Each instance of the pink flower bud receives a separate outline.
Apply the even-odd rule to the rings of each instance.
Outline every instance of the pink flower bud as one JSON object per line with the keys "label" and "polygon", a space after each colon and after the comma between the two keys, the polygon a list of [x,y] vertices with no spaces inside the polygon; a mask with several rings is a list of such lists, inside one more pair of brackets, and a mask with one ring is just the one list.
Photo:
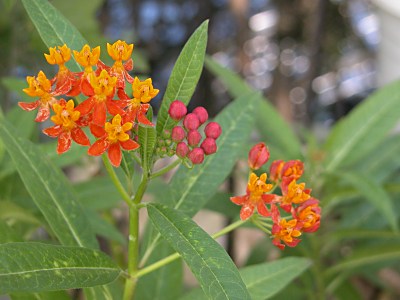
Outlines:
{"label": "pink flower bud", "polygon": [[184,142],[180,142],[179,144],[178,142],[176,149],[176,153],[178,157],[182,158],[186,157],[187,153],[188,155],[189,150],[188,145]]}
{"label": "pink flower bud", "polygon": [[202,138],[201,134],[196,130],[190,130],[187,135],[187,140],[189,145],[193,147],[197,146],[200,142]]}
{"label": "pink flower bud", "polygon": [[215,140],[212,138],[207,138],[202,142],[201,147],[204,151],[206,155],[209,155],[215,153],[217,150],[217,146]]}
{"label": "pink flower bud", "polygon": [[197,116],[193,113],[188,113],[190,114],[187,114],[183,122],[184,127],[188,130],[196,130],[200,126],[200,122]]}
{"label": "pink flower bud", "polygon": [[222,132],[222,130],[219,124],[215,122],[211,122],[205,127],[204,131],[206,136],[210,138],[212,138],[216,140],[220,135]]}
{"label": "pink flower bud", "polygon": [[178,100],[174,100],[170,105],[168,113],[173,120],[178,121],[182,119],[186,114],[187,113],[187,109],[184,103]]}
{"label": "pink flower bud", "polygon": [[186,134],[184,129],[180,126],[175,126],[172,130],[171,137],[173,141],[177,143],[182,141],[185,137]]}
{"label": "pink flower bud", "polygon": [[200,106],[200,107],[195,108],[192,113],[194,113],[198,118],[200,122],[200,126],[208,120],[208,114],[207,110],[203,107]]}
{"label": "pink flower bud", "polygon": [[194,165],[195,164],[201,164],[204,160],[204,152],[202,148],[194,148],[193,150],[189,152],[188,157]]}
{"label": "pink flower bud", "polygon": [[254,145],[249,152],[248,157],[248,163],[250,168],[254,170],[256,170],[260,168],[268,161],[270,154],[268,148],[264,143],[259,143],[255,145]]}

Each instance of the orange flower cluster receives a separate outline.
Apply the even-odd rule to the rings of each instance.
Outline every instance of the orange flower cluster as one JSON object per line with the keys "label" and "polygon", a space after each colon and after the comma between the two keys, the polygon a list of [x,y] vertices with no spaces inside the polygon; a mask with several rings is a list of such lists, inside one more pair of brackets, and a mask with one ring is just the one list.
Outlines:
{"label": "orange flower cluster", "polygon": [[[321,210],[318,200],[311,197],[311,190],[305,188],[305,183],[297,183],[304,171],[304,166],[302,162],[298,160],[293,160],[286,162],[279,160],[272,162],[269,177],[270,183],[267,183],[267,176],[266,172],[258,176],[252,171],[259,169],[268,161],[269,155],[269,151],[264,143],[259,143],[252,148],[249,153],[248,161],[251,171],[245,195],[232,197],[230,198],[233,203],[242,206],[240,213],[240,219],[245,220],[251,217],[256,209],[260,216],[272,219],[272,226],[263,221],[259,222],[258,219],[254,219],[254,224],[272,235],[273,240],[273,244],[279,248],[284,250],[285,244],[290,247],[294,247],[300,242],[299,238],[303,232],[314,232],[319,229]],[[282,195],[272,194],[276,187],[280,187]],[[288,216],[284,217],[280,213],[288,212]]]}
{"label": "orange flower cluster", "polygon": [[[133,62],[131,56],[134,45],[119,40],[112,44],[107,44],[107,52],[114,61],[112,66],[105,65],[100,59],[100,46],[91,49],[87,44],[79,51],[72,50],[75,59],[84,69],[80,72],[73,72],[65,65],[71,58],[71,50],[66,45],[50,48],[48,54],[44,54],[48,63],[52,65],[58,65],[58,72],[52,79],[48,79],[41,70],[36,77],[32,76],[27,77],[28,88],[22,90],[30,96],[38,99],[29,103],[22,102],[18,103],[21,108],[27,111],[38,110],[35,121],[42,122],[49,118],[55,125],[42,131],[47,135],[58,139],[57,153],[61,154],[69,150],[72,140],[81,145],[89,147],[88,154],[95,156],[100,155],[106,151],[111,162],[115,166],[119,166],[122,158],[121,148],[125,150],[134,150],[140,146],[134,139],[135,134],[132,129],[139,123],[149,127],[154,125],[145,117],[150,105],[149,102],[159,93],[159,89],[154,89],[150,78],[143,81],[130,76],[128,72],[133,69]],[[81,95],[86,99],[76,107],[73,100],[65,100],[60,96],[73,97]],[[92,145],[82,128],[89,127],[91,134],[97,139]],[[131,97],[126,94],[125,87],[127,83],[131,84],[133,93]],[[55,113],[50,118],[51,112]]]}

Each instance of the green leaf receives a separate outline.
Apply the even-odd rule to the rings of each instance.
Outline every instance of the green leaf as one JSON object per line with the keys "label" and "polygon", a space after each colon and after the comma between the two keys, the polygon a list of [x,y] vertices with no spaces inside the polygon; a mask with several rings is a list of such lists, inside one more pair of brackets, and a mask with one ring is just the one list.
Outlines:
{"label": "green leaf", "polygon": [[392,201],[390,197],[381,185],[379,185],[365,176],[352,172],[344,172],[340,174],[341,179],[344,180],[358,190],[365,198],[367,200],[375,207],[388,222],[395,231],[399,230],[398,229],[397,221],[394,207]]}
{"label": "green leaf", "polygon": [[93,248],[97,248],[97,241],[88,221],[75,197],[69,184],[63,173],[58,169],[53,166],[33,144],[27,140],[20,138],[11,125],[5,121],[0,121],[0,138],[6,146],[7,150],[13,161],[18,171],[25,186],[38,207],[48,222],[55,234],[64,245],[78,245]]}
{"label": "green leaf", "polygon": [[[252,300],[262,300],[270,298],[279,292],[310,267],[311,263],[309,259],[298,257],[287,257],[276,261],[254,265],[241,269],[240,272],[247,289],[250,294]],[[194,299],[198,300],[202,299],[206,299],[198,289],[195,289],[179,300],[185,300]]]}
{"label": "green leaf", "polygon": [[219,123],[222,129],[222,133],[217,141],[218,151],[214,154],[206,158],[202,164],[190,169],[184,167],[180,167],[170,183],[170,190],[172,194],[170,198],[173,202],[170,206],[183,211],[189,215],[192,216],[205,205],[208,200],[214,195],[219,187],[229,175],[237,160],[243,147],[246,143],[252,129],[254,120],[253,115],[255,109],[259,103],[257,93],[252,93],[240,97],[231,103],[216,117],[214,121]]}
{"label": "green leaf", "polygon": [[[140,148],[139,148],[143,170],[149,172],[153,165],[153,153],[156,142],[156,131],[154,127],[144,126],[139,124],[138,132]],[[148,120],[152,121],[153,113],[152,109],[150,106],[147,116]]]}
{"label": "green leaf", "polygon": [[303,273],[306,269],[310,267],[311,263],[309,259],[298,257],[288,257],[276,261],[247,267],[243,268],[240,273],[253,300],[261,299],[267,299],[276,294],[296,278]]}
{"label": "green leaf", "polygon": [[207,42],[208,19],[200,25],[187,42],[181,52],[175,64],[168,82],[168,86],[164,95],[158,115],[156,130],[159,136],[165,129],[170,129],[174,126],[175,122],[169,117],[168,110],[171,102],[177,99],[186,104],[188,104],[193,94],[202,71]]}
{"label": "green leaf", "polygon": [[354,252],[350,257],[346,258],[343,262],[337,263],[332,267],[327,269],[325,273],[327,276],[335,274],[335,273],[344,271],[355,272],[357,268],[367,266],[378,263],[382,264],[382,266],[386,266],[390,264],[390,262],[397,261],[400,259],[400,249],[398,245],[380,245],[377,247],[372,247],[370,246],[360,250]]}
{"label": "green leaf", "polygon": [[0,244],[14,242],[20,242],[22,241],[22,237],[20,237],[18,233],[4,222],[0,220]]}
{"label": "green leaf", "polygon": [[[76,28],[51,4],[46,0],[21,0],[29,16],[33,22],[41,37],[46,46],[49,47],[61,46],[66,43],[70,49],[80,50],[87,42]],[[75,72],[82,70],[80,66],[75,60],[71,59],[68,63],[68,67]]]}
{"label": "green leaf", "polygon": [[23,222],[32,224],[37,225],[41,225],[41,222],[28,210],[10,201],[0,201],[0,219],[3,220],[9,220]]}
{"label": "green leaf", "polygon": [[0,245],[0,284],[0,294],[16,291],[28,291],[32,292],[41,291],[88,287],[104,284],[111,282],[117,278],[121,272],[117,265],[107,256],[103,253],[99,251],[80,247],[73,247],[50,245],[38,243],[10,243]]}
{"label": "green leaf", "polygon": [[[276,148],[275,150],[280,153],[280,158],[291,159],[302,157],[300,143],[293,131],[287,123],[270,103],[267,99],[259,95],[260,103],[257,107],[256,116],[257,127],[259,130],[268,146]],[[237,97],[254,90],[239,76],[232,71],[221,66],[209,57],[206,57],[205,62],[207,69],[213,73],[227,87],[228,91],[233,97]]]}
{"label": "green leaf", "polygon": [[180,212],[159,204],[149,204],[147,208],[150,220],[160,233],[167,241],[182,257],[198,280],[206,295],[211,299],[251,299],[236,267],[224,249],[203,230],[199,227],[188,217]]}
{"label": "green leaf", "polygon": [[99,210],[112,208],[116,206],[121,201],[121,197],[112,181],[107,177],[96,177],[87,181],[78,183],[73,186],[76,193],[78,197],[79,202],[85,207],[94,210]]}
{"label": "green leaf", "polygon": [[66,291],[48,291],[50,292],[32,293],[14,293],[10,295],[12,300],[55,300],[53,299],[62,300],[70,300],[71,298]]}
{"label": "green leaf", "polygon": [[395,82],[379,90],[366,99],[336,125],[335,125],[326,142],[325,147],[327,154],[324,163],[327,171],[332,171],[345,164],[349,164],[378,145],[382,143],[388,133],[395,125],[398,121],[400,116],[400,111],[398,107],[400,103],[400,82]]}

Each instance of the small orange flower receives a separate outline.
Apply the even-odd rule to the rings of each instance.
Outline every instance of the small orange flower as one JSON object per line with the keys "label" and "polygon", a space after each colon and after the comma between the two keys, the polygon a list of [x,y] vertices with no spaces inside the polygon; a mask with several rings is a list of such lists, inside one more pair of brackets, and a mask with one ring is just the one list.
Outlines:
{"label": "small orange flower", "polygon": [[73,140],[77,143],[84,146],[89,146],[90,144],[89,140],[85,134],[80,127],[80,126],[84,125],[80,121],[80,112],[75,109],[73,100],[69,100],[67,103],[64,99],[60,99],[59,103],[54,103],[53,108],[55,115],[50,118],[55,124],[55,126],[42,130],[44,131],[42,132],[51,137],[58,137],[58,141],[57,152],[59,154],[66,152],[71,146],[71,140]]}
{"label": "small orange flower", "polygon": [[296,219],[291,219],[293,220],[286,221],[286,219],[280,219],[279,222],[274,224],[271,231],[273,238],[273,244],[282,250],[284,249],[285,245],[280,242],[283,241],[287,246],[291,247],[295,247],[301,240],[297,238],[302,235],[300,230],[301,226]]}
{"label": "small orange flower", "polygon": [[281,175],[282,169],[285,163],[283,160],[277,160],[273,161],[270,167],[270,180],[276,182],[280,180],[281,180],[282,176]]}
{"label": "small orange flower", "polygon": [[44,54],[45,57],[48,63],[53,65],[58,64],[59,68],[57,75],[51,80],[56,82],[56,87],[54,91],[54,95],[59,95],[63,94],[67,95],[73,86],[77,84],[77,79],[73,73],[65,66],[65,63],[69,61],[71,57],[71,51],[65,44],[62,46],[55,47],[53,48],[49,48],[49,54]]}
{"label": "small orange flower", "polygon": [[96,64],[98,63],[100,56],[100,46],[94,47],[96,48],[91,49],[89,45],[85,44],[81,50],[80,52],[73,50],[73,53],[76,61],[85,68],[85,72],[87,73],[91,73],[92,71],[92,67],[97,65]]}
{"label": "small orange flower", "polygon": [[247,186],[246,195],[240,196],[231,197],[230,200],[234,203],[238,205],[242,205],[240,213],[240,219],[245,220],[252,216],[252,215],[256,206],[259,214],[263,216],[270,216],[270,213],[264,204],[270,203],[274,200],[276,196],[269,194],[265,194],[272,189],[272,185],[266,183],[267,178],[267,174],[263,173],[259,178],[255,173],[251,173]]}
{"label": "small orange flower", "polygon": [[140,100],[141,103],[147,103],[152,99],[158,95],[159,91],[160,90],[154,88],[152,84],[152,79],[150,78],[145,79],[147,80],[141,81],[140,81],[138,77],[134,77],[134,82],[132,83],[133,97],[134,98]]}
{"label": "small orange flower", "polygon": [[124,114],[124,111],[117,105],[117,101],[113,101],[112,99],[115,93],[115,87],[117,78],[109,75],[107,71],[103,69],[98,77],[91,73],[90,80],[90,84],[85,83],[85,81],[82,82],[82,90],[89,98],[84,101],[78,105],[77,109],[83,114],[81,115],[86,115],[93,110],[93,123],[99,126],[103,126],[105,124],[107,116],[107,111],[113,115],[120,114]]}
{"label": "small orange flower", "polygon": [[112,120],[112,122],[106,122],[104,128],[98,126],[94,126],[92,132],[96,137],[100,137],[88,150],[88,154],[93,156],[97,156],[102,154],[108,149],[108,156],[113,166],[117,167],[120,165],[122,157],[121,147],[126,150],[134,150],[138,148],[139,144],[132,140],[127,132],[132,129],[133,124],[129,122],[122,124],[122,118],[118,113]]}
{"label": "small orange flower", "polygon": [[282,187],[282,192],[283,194],[281,202],[281,208],[282,208],[288,212],[290,212],[293,203],[294,204],[300,204],[304,202],[310,198],[311,189],[305,189],[305,183],[303,183],[297,184],[295,180],[294,181],[293,179],[287,187]]}
{"label": "small orange flower", "polygon": [[304,171],[304,163],[299,160],[293,160],[286,162],[283,166],[281,172],[281,177],[284,178],[290,178],[292,180],[296,180],[300,178]]}
{"label": "small orange flower", "polygon": [[[131,58],[132,53],[134,46],[133,44],[128,44],[124,41],[119,40],[112,44],[107,43],[107,51],[111,58],[115,61],[113,65],[109,70],[110,75],[117,77],[117,89],[125,89],[125,79],[130,83],[132,83],[134,79],[127,73],[133,69],[133,62]],[[109,68],[104,65],[102,65],[101,68]],[[123,61],[127,61],[124,64]]]}
{"label": "small orange flower", "polygon": [[53,95],[51,88],[51,82],[41,70],[36,77],[32,76],[28,76],[26,79],[29,85],[29,87],[22,90],[31,97],[39,97],[39,100],[29,103],[22,102],[18,102],[18,105],[23,109],[27,111],[31,111],[39,107],[37,115],[35,119],[36,122],[42,122],[48,119],[50,115],[50,106],[58,101]]}
{"label": "small orange flower", "polygon": [[255,170],[259,169],[260,168],[268,161],[270,154],[267,146],[263,143],[259,143],[255,145],[254,145],[249,152],[248,157],[248,162],[250,169]]}
{"label": "small orange flower", "polygon": [[319,200],[312,198],[306,201],[300,206],[295,210],[294,216],[302,226],[302,232],[314,232],[319,229],[320,223],[320,219],[321,209],[319,205]]}

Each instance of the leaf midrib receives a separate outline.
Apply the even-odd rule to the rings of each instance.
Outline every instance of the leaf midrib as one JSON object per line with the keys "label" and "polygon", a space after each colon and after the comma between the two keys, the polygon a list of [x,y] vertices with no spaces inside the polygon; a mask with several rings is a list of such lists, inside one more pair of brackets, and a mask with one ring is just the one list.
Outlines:
{"label": "leaf midrib", "polygon": [[[210,271],[221,288],[221,289],[226,297],[226,299],[229,299],[229,297],[226,291],[218,279],[218,278],[213,271],[212,268],[209,267],[206,260],[203,258],[197,250],[190,242],[186,237],[185,235],[181,234],[180,233],[180,232],[173,222],[170,221],[164,213],[156,208],[155,208],[158,213],[163,216],[178,233],[178,235],[182,237],[184,241],[186,241],[197,255],[200,257],[205,266],[207,266]],[[181,254],[182,256],[184,255],[182,254]]]}
{"label": "leaf midrib", "polygon": [[119,270],[115,268],[97,267],[66,267],[64,268],[56,268],[42,269],[38,269],[23,271],[7,273],[0,273],[0,277],[4,277],[18,275],[22,275],[32,273],[42,273],[57,271],[78,271],[83,270],[81,271],[88,270],[94,270],[115,272]]}
{"label": "leaf midrib", "polygon": [[[77,234],[66,216],[65,212],[64,211],[59,205],[55,198],[53,193],[52,192],[45,183],[45,182],[41,175],[38,171],[35,166],[30,163],[29,164],[34,171],[41,182],[45,188],[53,202],[56,206],[71,232],[75,240],[78,244],[78,245],[82,247],[85,245],[81,240]],[[4,123],[3,122],[2,127],[5,133],[9,136],[11,140],[14,140],[14,143],[19,150],[22,155],[26,160],[26,161],[30,162],[29,158],[26,154],[7,129],[4,125]],[[53,227],[51,224],[49,226]]]}

